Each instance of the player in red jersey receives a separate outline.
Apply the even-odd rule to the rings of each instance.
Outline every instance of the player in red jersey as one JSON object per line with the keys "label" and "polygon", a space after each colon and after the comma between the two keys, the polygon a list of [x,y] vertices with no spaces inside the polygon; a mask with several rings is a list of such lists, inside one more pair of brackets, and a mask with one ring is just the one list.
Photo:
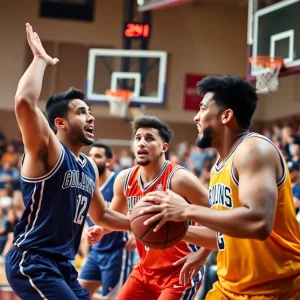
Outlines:
{"label": "player in red jersey", "polygon": [[[136,203],[145,195],[151,191],[171,189],[186,199],[191,203],[209,207],[208,200],[207,191],[195,176],[183,167],[166,160],[165,154],[168,149],[172,135],[172,131],[165,124],[155,117],[144,116],[138,119],[133,122],[134,143],[133,145],[137,166],[121,171],[115,182],[114,189],[114,197],[110,208],[124,214],[131,211]],[[163,250],[157,250],[146,247],[137,240],[137,247],[141,260],[133,270],[117,297],[117,300],[155,299],[166,300],[193,299],[200,287],[204,271],[203,267],[193,280],[184,286],[179,283],[181,266],[172,264],[193,251],[197,251],[197,247],[188,244],[182,241],[170,248]],[[98,226],[89,229],[88,234],[88,241],[92,244],[101,238],[103,229]],[[211,251],[203,248],[203,261]]]}

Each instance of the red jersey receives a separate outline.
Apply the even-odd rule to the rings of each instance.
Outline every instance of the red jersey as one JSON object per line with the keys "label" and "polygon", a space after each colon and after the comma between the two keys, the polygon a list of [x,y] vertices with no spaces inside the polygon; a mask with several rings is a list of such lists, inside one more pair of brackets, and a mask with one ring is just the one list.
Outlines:
{"label": "red jersey", "polygon": [[[185,168],[166,160],[159,174],[146,186],[143,185],[140,172],[140,166],[136,166],[130,169],[126,177],[124,187],[124,194],[127,200],[128,208],[130,213],[137,202],[148,193],[159,190],[164,191],[167,189],[171,189],[171,180],[176,170]],[[172,264],[176,261],[190,253],[199,249],[195,246],[186,243],[181,241],[174,246],[163,250],[152,249],[144,245],[136,239],[137,248],[140,258],[140,264],[149,269],[158,269],[174,267]]]}

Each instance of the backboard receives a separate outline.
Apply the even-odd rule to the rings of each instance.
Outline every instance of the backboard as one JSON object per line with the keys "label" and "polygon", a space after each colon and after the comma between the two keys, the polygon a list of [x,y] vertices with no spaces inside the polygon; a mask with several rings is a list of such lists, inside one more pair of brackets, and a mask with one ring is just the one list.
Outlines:
{"label": "backboard", "polygon": [[155,104],[160,105],[164,103],[165,99],[166,78],[167,66],[167,52],[163,51],[131,50],[117,49],[90,49],[89,53],[87,77],[86,90],[86,96],[88,101],[101,102],[107,102],[108,100],[105,90],[111,90],[122,89],[131,90],[133,94],[132,104],[136,105],[142,105]]}
{"label": "backboard", "polygon": [[[300,72],[300,22],[298,21],[300,9],[300,0],[284,0],[280,1],[276,0],[269,1],[259,0],[249,0],[248,29],[248,58],[251,56],[274,56],[284,59],[285,68],[281,70],[279,76]],[[258,74],[258,70],[248,62],[248,79],[252,80]],[[262,3],[275,3],[270,5],[261,8]]]}

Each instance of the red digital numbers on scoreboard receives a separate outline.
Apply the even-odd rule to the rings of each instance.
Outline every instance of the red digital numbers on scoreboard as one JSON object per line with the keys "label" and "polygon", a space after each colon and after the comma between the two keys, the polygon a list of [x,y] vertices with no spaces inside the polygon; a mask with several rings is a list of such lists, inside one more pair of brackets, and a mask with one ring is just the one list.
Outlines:
{"label": "red digital numbers on scoreboard", "polygon": [[139,39],[137,38],[148,39],[150,36],[150,30],[151,28],[149,24],[141,23],[136,23],[128,22],[130,23],[125,23],[124,30],[124,35],[126,38],[130,38]]}

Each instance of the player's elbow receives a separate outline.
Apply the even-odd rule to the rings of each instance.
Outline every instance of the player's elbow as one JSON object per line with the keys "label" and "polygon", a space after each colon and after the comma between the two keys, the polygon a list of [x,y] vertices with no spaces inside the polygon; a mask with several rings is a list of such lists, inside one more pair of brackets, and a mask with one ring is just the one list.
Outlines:
{"label": "player's elbow", "polygon": [[27,97],[21,94],[17,94],[15,97],[15,108],[17,111],[24,110],[28,110],[28,109],[32,110],[33,104],[33,102]]}
{"label": "player's elbow", "polygon": [[270,235],[272,231],[273,225],[269,224],[271,223],[264,219],[260,221],[259,221],[257,225],[256,235],[256,239],[263,241],[267,239]]}

